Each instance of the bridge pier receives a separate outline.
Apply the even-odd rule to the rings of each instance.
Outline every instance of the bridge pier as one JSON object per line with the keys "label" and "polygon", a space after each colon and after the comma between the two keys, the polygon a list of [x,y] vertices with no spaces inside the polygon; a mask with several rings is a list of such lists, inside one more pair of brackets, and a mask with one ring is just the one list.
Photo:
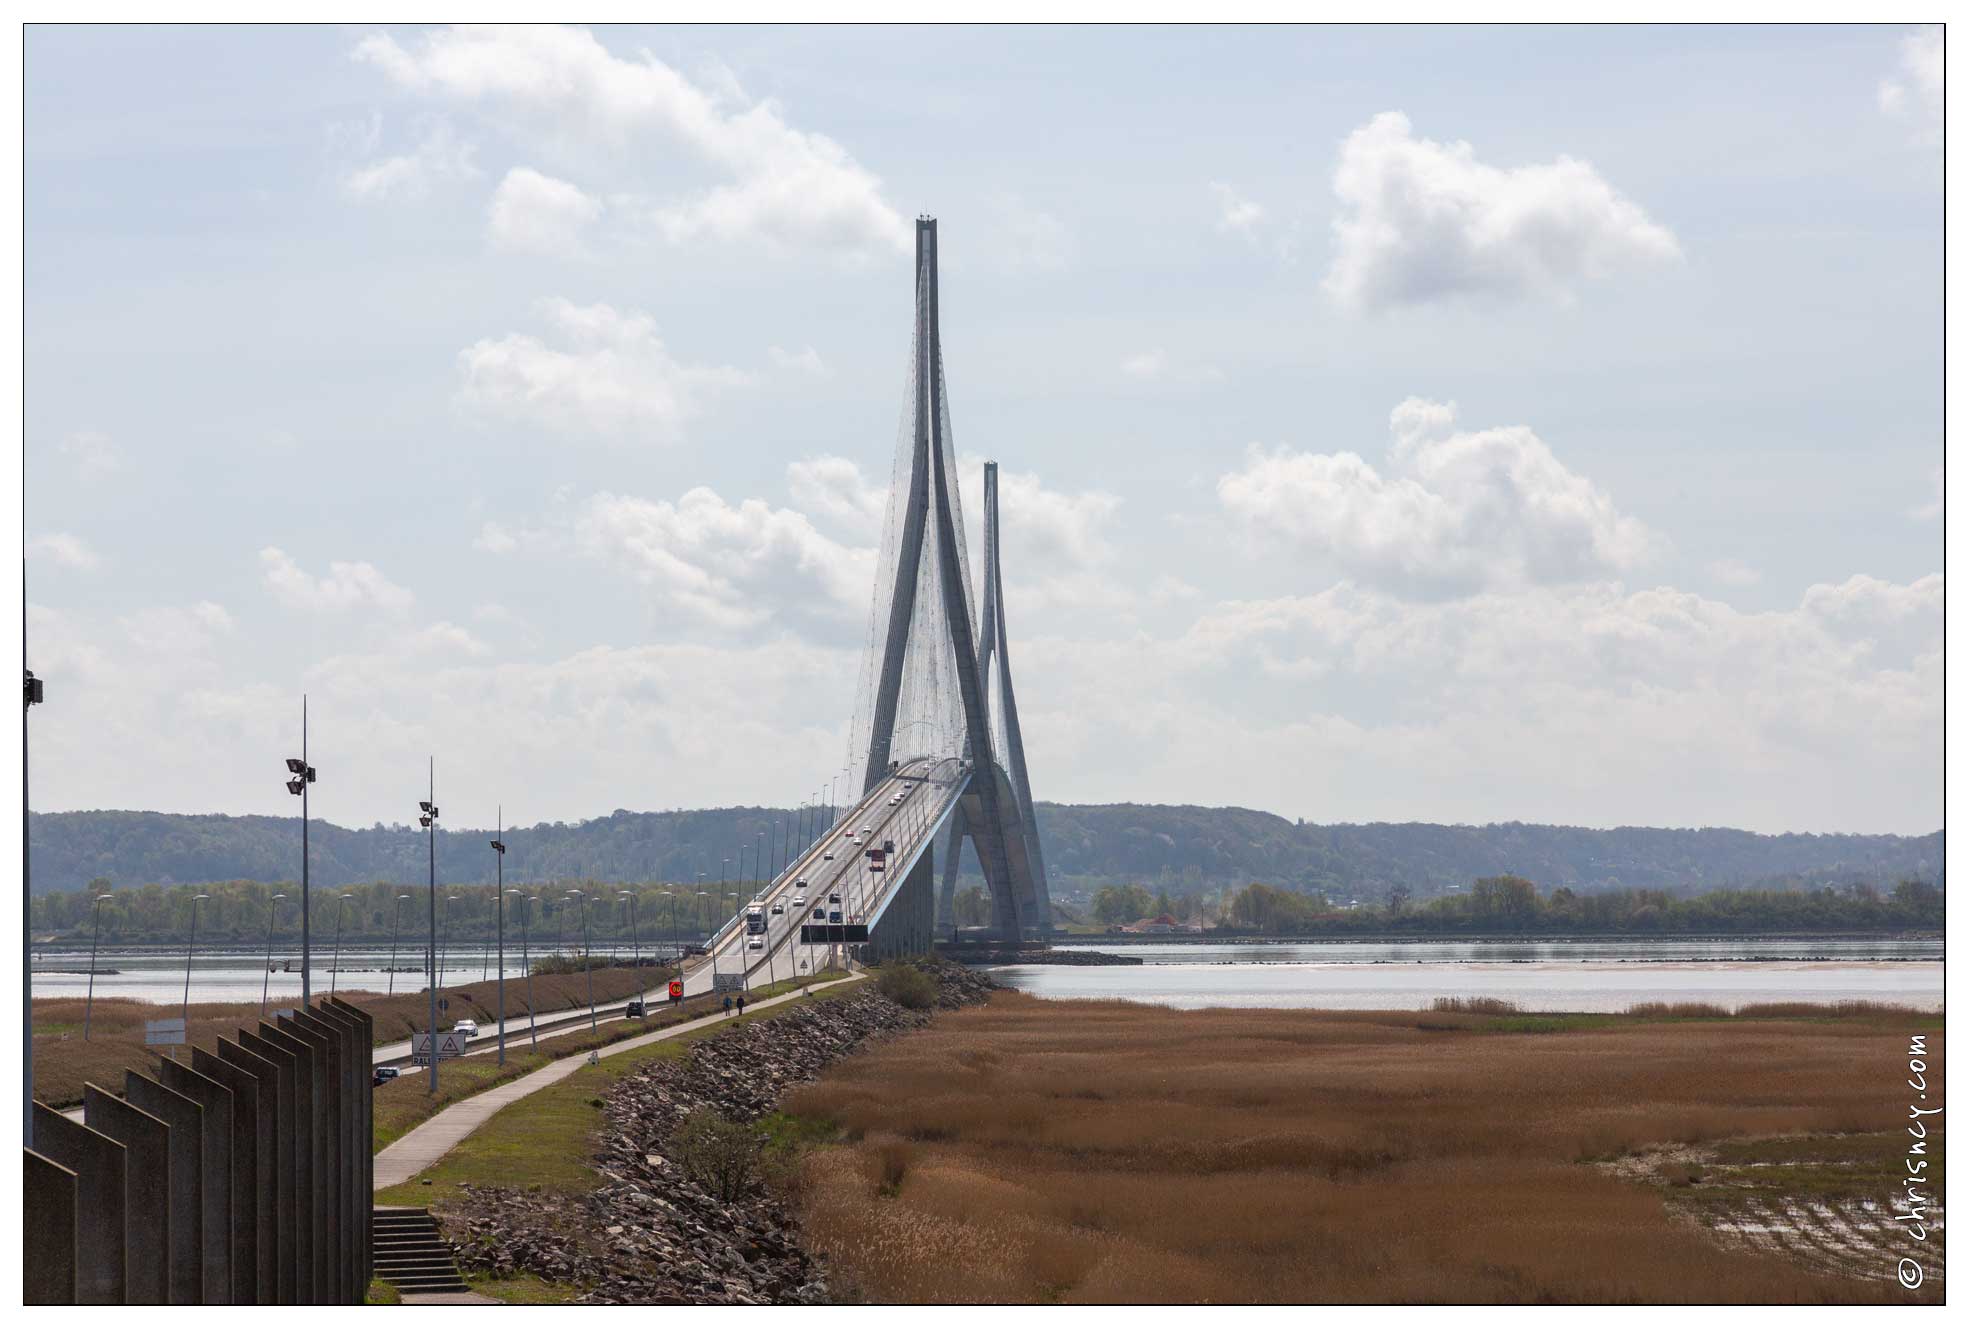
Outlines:
{"label": "bridge pier", "polygon": [[931,845],[920,855],[901,885],[893,893],[870,931],[861,953],[863,958],[874,963],[905,957],[930,954],[935,936],[935,886],[934,849]]}

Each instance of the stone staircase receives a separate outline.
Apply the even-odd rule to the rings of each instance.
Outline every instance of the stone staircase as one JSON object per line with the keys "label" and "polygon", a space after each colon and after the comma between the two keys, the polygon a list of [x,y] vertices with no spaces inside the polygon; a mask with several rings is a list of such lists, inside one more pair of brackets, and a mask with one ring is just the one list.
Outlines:
{"label": "stone staircase", "polygon": [[372,1210],[371,1225],[375,1276],[391,1284],[403,1295],[465,1292],[469,1290],[459,1274],[453,1250],[440,1236],[434,1219],[425,1208],[375,1206]]}

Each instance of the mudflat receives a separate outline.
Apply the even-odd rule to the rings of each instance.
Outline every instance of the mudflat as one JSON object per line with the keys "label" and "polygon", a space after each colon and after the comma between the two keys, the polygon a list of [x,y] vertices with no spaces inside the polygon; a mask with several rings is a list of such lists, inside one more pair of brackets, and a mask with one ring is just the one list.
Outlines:
{"label": "mudflat", "polygon": [[[1007,992],[839,1064],[783,1101],[786,1112],[832,1124],[838,1143],[807,1154],[794,1182],[808,1245],[828,1255],[836,1283],[883,1302],[1908,1302],[1942,1297],[1939,1222],[1917,1253],[1932,1260],[1925,1285],[1911,1293],[1896,1283],[1896,1261],[1916,1246],[1892,1220],[1907,1145],[1909,1036],[1925,1035],[1930,1081],[1941,1083],[1943,1017],[1914,1011],[1784,1008],[1767,1014],[1534,1016],[1443,1012],[1183,1011],[1118,1002],[1052,1002]],[[1942,1183],[1939,1140],[1929,1141],[1931,1189]]]}

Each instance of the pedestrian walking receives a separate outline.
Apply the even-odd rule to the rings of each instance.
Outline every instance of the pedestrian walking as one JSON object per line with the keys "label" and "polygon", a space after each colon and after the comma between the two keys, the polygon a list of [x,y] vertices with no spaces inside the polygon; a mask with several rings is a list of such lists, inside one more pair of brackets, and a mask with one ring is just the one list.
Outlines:
{"label": "pedestrian walking", "polygon": [[722,999],[722,1008],[723,1012],[727,1017],[732,1013],[732,998],[728,995]]}
{"label": "pedestrian walking", "polygon": [[742,1017],[744,1013],[745,1005],[745,996],[741,993],[736,999],[736,1006],[738,1015]]}

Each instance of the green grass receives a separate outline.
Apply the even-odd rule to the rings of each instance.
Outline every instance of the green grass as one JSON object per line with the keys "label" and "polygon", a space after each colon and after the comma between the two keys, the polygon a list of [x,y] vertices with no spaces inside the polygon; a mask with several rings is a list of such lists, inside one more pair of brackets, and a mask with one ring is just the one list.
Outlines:
{"label": "green grass", "polygon": [[[442,1206],[459,1198],[461,1185],[577,1193],[592,1189],[597,1179],[588,1162],[591,1138],[602,1122],[601,1104],[616,1081],[654,1060],[681,1058],[692,1044],[741,1023],[772,1019],[805,1003],[790,1003],[722,1021],[583,1067],[564,1080],[504,1108],[424,1173],[401,1185],[377,1192],[375,1203]],[[857,990],[849,985],[813,995],[809,1000],[822,1002]]]}
{"label": "green grass", "polygon": [[[617,1018],[600,1022],[596,1029],[547,1038],[536,1052],[524,1035],[509,1036],[507,1063],[502,1069],[492,1053],[446,1061],[440,1065],[438,1095],[428,1093],[427,1073],[413,1067],[375,1091],[372,1150],[377,1153],[444,1108],[561,1059],[715,1013],[720,1005],[709,997],[695,997],[678,1007],[652,1007],[657,1013],[645,1019]],[[752,997],[770,997],[799,988],[801,981],[789,980],[758,989]],[[804,981],[827,981],[846,976],[842,971],[824,971]]]}
{"label": "green grass", "polygon": [[563,1304],[572,1302],[581,1290],[570,1284],[555,1283],[530,1275],[520,1275],[506,1278],[467,1278],[468,1285],[473,1291],[507,1304],[528,1305]]}
{"label": "green grass", "polygon": [[364,1304],[377,1305],[398,1305],[403,1300],[394,1286],[380,1279],[372,1279],[368,1286]]}

